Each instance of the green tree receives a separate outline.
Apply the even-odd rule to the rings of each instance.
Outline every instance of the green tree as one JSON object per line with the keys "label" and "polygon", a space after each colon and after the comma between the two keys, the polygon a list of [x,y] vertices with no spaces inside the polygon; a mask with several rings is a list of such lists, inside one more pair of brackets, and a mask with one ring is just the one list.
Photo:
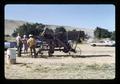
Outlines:
{"label": "green tree", "polygon": [[56,33],[61,32],[61,33],[65,33],[66,31],[66,29],[65,28],[61,26],[62,27],[57,27],[55,30]]}
{"label": "green tree", "polygon": [[111,36],[111,40],[115,40],[115,31],[113,31]]}
{"label": "green tree", "polygon": [[37,23],[32,24],[28,23],[25,23],[27,24],[24,24],[20,26],[17,28],[16,29],[13,33],[12,36],[16,37],[15,36],[18,34],[16,33],[20,33],[20,35],[22,35],[26,34],[28,37],[29,34],[33,34],[33,35],[37,36],[41,33],[39,32],[42,32],[44,27],[46,26],[44,25],[40,23],[41,24]]}
{"label": "green tree", "polygon": [[110,38],[111,36],[111,32],[110,32],[106,29],[105,29],[98,27],[97,27],[94,32],[94,36],[99,39],[104,38]]}
{"label": "green tree", "polygon": [[63,41],[66,41],[67,39],[67,33],[65,28],[61,26],[62,27],[58,27],[55,29],[55,33],[57,37],[58,38]]}
{"label": "green tree", "polygon": [[17,35],[17,33],[14,29],[14,33],[13,31],[12,35],[14,37],[18,36]]}

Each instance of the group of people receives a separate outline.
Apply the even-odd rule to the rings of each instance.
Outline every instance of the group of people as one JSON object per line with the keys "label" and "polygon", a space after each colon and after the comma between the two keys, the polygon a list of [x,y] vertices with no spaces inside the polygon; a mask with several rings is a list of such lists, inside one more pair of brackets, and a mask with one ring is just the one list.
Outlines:
{"label": "group of people", "polygon": [[[17,37],[16,36],[17,48],[18,54],[17,54],[19,58],[21,55],[22,48],[25,54],[26,53],[28,52],[28,48],[30,48],[31,57],[32,55],[32,57],[36,57],[36,49],[35,51],[36,45],[36,41],[33,35],[31,34],[30,34],[28,39],[26,35],[22,36],[24,37],[22,38],[19,33]],[[32,50],[34,52],[32,53]],[[33,54],[34,54],[33,56],[32,54]]]}

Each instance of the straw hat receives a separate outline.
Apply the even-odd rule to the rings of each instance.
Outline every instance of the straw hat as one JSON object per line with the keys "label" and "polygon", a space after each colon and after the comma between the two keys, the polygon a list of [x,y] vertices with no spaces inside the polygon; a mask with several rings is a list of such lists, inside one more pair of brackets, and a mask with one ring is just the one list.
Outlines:
{"label": "straw hat", "polygon": [[28,36],[24,35],[23,38],[24,36],[24,38]]}
{"label": "straw hat", "polygon": [[29,37],[32,37],[34,35],[30,34]]}

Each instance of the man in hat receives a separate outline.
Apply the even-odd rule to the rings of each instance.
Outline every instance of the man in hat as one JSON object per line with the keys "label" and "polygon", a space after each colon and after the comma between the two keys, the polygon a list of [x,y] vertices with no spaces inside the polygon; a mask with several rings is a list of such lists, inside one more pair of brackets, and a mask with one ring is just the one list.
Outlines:
{"label": "man in hat", "polygon": [[[27,41],[27,43],[30,49],[31,56],[34,57],[35,59],[36,55],[36,49],[35,51],[36,45],[36,41],[32,34],[30,34],[29,37],[30,37]],[[34,54],[34,56],[32,55],[32,50]]]}

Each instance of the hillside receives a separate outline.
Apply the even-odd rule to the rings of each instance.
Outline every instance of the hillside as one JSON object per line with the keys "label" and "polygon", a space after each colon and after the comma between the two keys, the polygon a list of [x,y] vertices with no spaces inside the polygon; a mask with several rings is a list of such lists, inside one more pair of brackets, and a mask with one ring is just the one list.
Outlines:
{"label": "hillside", "polygon": [[5,20],[5,34],[7,34],[11,35],[16,28],[21,25],[27,22],[21,21],[9,20]]}
{"label": "hillside", "polygon": [[[28,23],[24,21],[14,20],[10,20],[6,19],[5,22],[5,36],[7,34],[11,35],[15,29],[21,25],[25,24],[23,23]],[[85,31],[85,33],[92,37],[94,36],[93,31],[94,33],[94,29],[86,28],[79,28],[68,26],[63,26],[67,29],[65,30],[71,30],[76,29],[77,30],[81,30]],[[49,24],[51,25],[47,24],[46,25],[46,26],[52,29],[56,29],[54,28],[58,27],[62,25],[53,25]]]}

